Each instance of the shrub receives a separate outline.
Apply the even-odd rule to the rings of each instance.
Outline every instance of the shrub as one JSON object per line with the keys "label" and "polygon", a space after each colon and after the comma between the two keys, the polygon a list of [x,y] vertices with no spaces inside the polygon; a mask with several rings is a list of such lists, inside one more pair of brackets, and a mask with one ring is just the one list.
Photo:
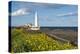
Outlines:
{"label": "shrub", "polygon": [[35,31],[37,32],[33,31],[26,31],[22,29],[18,29],[14,28],[16,29],[12,29],[11,34],[11,45],[12,45],[11,49],[12,47],[11,51],[14,52],[23,52],[36,51],[42,51],[55,50],[69,49],[75,49],[75,46],[74,46],[69,43],[63,43],[57,40],[55,40],[44,33],[43,32],[39,32]]}

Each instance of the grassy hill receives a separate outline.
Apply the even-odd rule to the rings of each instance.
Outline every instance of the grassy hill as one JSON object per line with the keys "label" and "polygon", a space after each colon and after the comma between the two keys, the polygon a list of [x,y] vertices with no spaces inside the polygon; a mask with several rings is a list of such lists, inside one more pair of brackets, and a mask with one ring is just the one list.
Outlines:
{"label": "grassy hill", "polygon": [[23,29],[17,29],[15,28],[11,30],[11,52],[24,52],[37,51],[44,51],[57,50],[71,49],[75,49],[77,47],[72,45],[73,44],[67,43],[63,43],[50,37],[44,33],[39,31],[27,31]]}

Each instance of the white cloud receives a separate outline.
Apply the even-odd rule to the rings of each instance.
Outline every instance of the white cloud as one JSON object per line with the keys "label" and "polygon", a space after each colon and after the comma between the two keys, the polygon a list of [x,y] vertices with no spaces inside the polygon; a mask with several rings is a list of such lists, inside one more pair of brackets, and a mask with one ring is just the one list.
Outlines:
{"label": "white cloud", "polygon": [[22,9],[19,9],[15,11],[10,14],[12,16],[18,16],[28,14],[30,13],[30,10],[25,8],[20,8]]}
{"label": "white cloud", "polygon": [[61,17],[65,16],[69,16],[78,15],[78,13],[76,12],[68,12],[70,13],[63,14],[59,14],[56,16],[61,16]]}

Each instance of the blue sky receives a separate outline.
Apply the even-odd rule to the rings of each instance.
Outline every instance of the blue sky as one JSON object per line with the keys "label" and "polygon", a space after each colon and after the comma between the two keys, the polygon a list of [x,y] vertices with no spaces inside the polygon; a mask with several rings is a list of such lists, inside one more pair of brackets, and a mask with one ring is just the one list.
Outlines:
{"label": "blue sky", "polygon": [[30,23],[34,24],[34,14],[36,10],[38,13],[39,25],[41,26],[56,27],[74,27],[78,26],[78,6],[77,5],[73,5],[59,4],[55,4],[43,3],[39,3],[25,2],[14,1],[12,2],[11,3],[11,12],[9,12],[9,14],[11,17],[11,25],[14,26],[20,26],[25,24]]}

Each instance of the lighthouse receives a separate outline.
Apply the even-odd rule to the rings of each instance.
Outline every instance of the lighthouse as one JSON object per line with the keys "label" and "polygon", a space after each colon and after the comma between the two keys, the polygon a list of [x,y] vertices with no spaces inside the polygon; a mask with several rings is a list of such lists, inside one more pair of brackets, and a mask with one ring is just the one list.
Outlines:
{"label": "lighthouse", "polygon": [[35,13],[35,24],[34,22],[36,28],[37,27],[39,26],[38,22],[38,18],[37,11]]}
{"label": "lighthouse", "polygon": [[35,13],[34,22],[34,26],[31,27],[31,30],[40,30],[39,21],[37,11]]}

